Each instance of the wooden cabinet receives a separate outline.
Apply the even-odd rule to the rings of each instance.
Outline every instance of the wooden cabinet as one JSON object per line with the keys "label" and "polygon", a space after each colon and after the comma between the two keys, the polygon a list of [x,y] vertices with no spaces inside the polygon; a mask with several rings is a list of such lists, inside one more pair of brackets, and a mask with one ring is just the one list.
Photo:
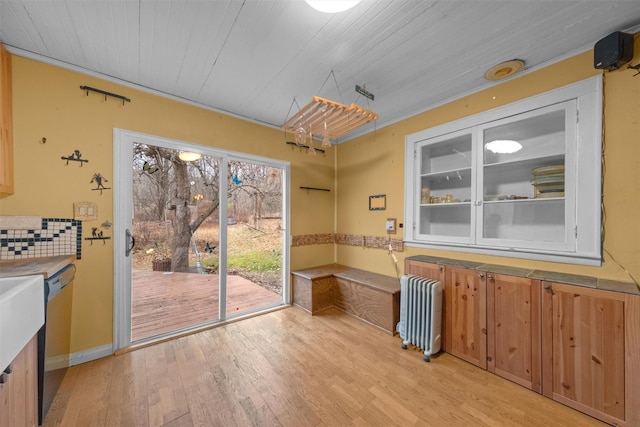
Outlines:
{"label": "wooden cabinet", "polygon": [[339,264],[330,264],[291,272],[292,282],[293,303],[314,315],[326,309],[333,308],[343,311],[379,328],[392,335],[396,333],[396,326],[399,322],[400,304],[400,284],[397,278],[357,269],[353,269]]}
{"label": "wooden cabinet", "polygon": [[[413,275],[433,280],[437,280],[441,282],[443,286],[443,291],[445,290],[445,267],[434,262],[429,262],[428,257],[419,257],[425,259],[416,259],[406,258],[404,262],[404,270],[405,274]],[[445,350],[447,345],[446,328],[446,323],[445,321],[447,312],[446,307],[446,298],[443,293],[443,298],[441,324],[441,349]]]}
{"label": "wooden cabinet", "polygon": [[484,273],[469,269],[448,267],[445,270],[445,322],[444,326],[445,334],[445,351],[482,368],[487,369],[486,304],[486,281]]}
{"label": "wooden cabinet", "polygon": [[37,339],[34,335],[34,337],[15,358],[11,365],[12,371],[6,378],[6,382],[0,385],[0,426],[38,426],[37,408],[38,404],[37,387]]}
{"label": "wooden cabinet", "polygon": [[433,263],[424,262],[410,259],[405,259],[405,274],[409,274],[418,276],[434,280],[438,280],[444,283],[444,266]]}
{"label": "wooden cabinet", "polygon": [[292,296],[292,302],[312,314],[316,314],[323,310],[333,307],[334,305],[335,273],[347,270],[350,268],[337,264],[330,264],[291,272]]}
{"label": "wooden cabinet", "polygon": [[11,63],[11,56],[0,43],[0,193],[7,194],[13,194],[14,189],[13,180],[13,142],[12,119]]}
{"label": "wooden cabinet", "polygon": [[487,273],[487,370],[540,393],[542,389],[541,382],[541,324],[540,281],[526,278],[491,273]]}
{"label": "wooden cabinet", "polygon": [[579,287],[543,281],[542,308],[543,395],[614,425],[639,426],[640,420],[640,296]]}
{"label": "wooden cabinet", "polygon": [[359,318],[381,329],[392,336],[396,331],[396,326],[400,319],[400,284],[397,278],[356,269],[352,269],[342,272],[335,272],[336,284],[334,295],[334,303],[336,308]]}
{"label": "wooden cabinet", "polygon": [[581,286],[544,281],[544,277],[528,278],[530,272],[505,266],[483,265],[475,267],[453,260],[422,262],[419,256],[405,261],[405,273],[433,278],[439,268],[444,268],[442,275],[445,288],[445,322],[443,326],[446,352],[610,424],[618,426],[640,426],[640,311],[640,295],[593,288],[595,282]]}

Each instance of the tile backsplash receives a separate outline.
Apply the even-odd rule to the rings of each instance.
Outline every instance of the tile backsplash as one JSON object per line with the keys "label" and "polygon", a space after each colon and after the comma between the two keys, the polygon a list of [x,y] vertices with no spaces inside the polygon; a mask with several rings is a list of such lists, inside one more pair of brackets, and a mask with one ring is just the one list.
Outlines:
{"label": "tile backsplash", "polygon": [[75,255],[77,259],[81,259],[82,239],[82,222],[74,219],[52,218],[42,218],[40,228],[28,229],[14,229],[6,228],[0,229],[0,259],[20,259],[64,255]]}

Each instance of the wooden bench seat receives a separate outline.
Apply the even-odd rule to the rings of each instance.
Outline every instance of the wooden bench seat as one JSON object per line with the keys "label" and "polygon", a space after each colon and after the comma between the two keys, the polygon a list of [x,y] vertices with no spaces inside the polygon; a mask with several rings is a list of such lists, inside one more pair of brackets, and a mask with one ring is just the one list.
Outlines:
{"label": "wooden bench seat", "polygon": [[336,308],[361,319],[393,335],[399,318],[400,283],[397,278],[352,268],[338,264],[331,264],[292,272],[292,283],[293,303],[299,306],[314,315],[328,308]]}

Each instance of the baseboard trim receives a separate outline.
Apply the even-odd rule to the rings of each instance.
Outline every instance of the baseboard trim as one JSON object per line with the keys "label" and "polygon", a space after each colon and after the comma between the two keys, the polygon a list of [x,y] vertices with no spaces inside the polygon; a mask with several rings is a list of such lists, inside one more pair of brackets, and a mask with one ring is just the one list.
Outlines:
{"label": "baseboard trim", "polygon": [[70,359],[70,366],[72,366],[88,362],[95,360],[113,355],[113,344],[111,343],[99,347],[95,347],[91,349],[85,350],[78,352],[72,353]]}

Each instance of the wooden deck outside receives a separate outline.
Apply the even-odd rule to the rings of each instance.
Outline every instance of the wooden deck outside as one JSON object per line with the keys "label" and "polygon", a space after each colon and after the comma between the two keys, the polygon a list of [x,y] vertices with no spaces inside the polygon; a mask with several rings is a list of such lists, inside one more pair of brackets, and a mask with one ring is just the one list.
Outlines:
{"label": "wooden deck outside", "polygon": [[[170,273],[138,270],[133,272],[132,283],[132,342],[183,328],[201,324],[219,319],[219,276],[214,274]],[[230,275],[227,279],[227,317],[283,301],[282,296],[264,288],[240,276]]]}

